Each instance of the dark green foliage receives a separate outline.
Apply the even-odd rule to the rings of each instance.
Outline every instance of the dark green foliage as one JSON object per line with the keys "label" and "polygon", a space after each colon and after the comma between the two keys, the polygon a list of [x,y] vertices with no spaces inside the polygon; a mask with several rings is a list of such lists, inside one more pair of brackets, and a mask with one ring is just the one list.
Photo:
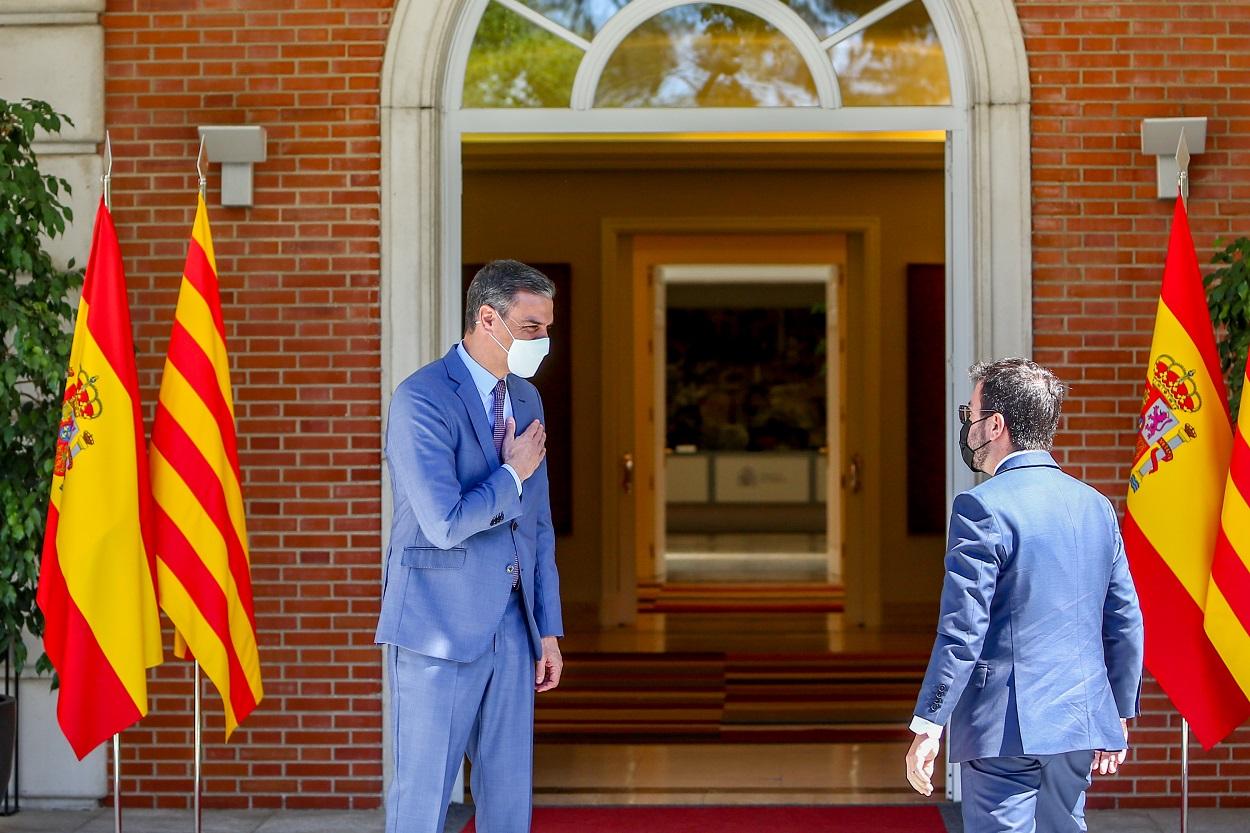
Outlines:
{"label": "dark green foliage", "polygon": [[1233,241],[1213,257],[1212,263],[1224,264],[1205,278],[1209,310],[1219,338],[1219,359],[1228,387],[1231,413],[1235,421],[1239,411],[1248,349],[1250,345],[1250,238],[1241,237]]}
{"label": "dark green foliage", "polygon": [[[41,174],[32,147],[37,130],[56,134],[69,119],[42,102],[26,99],[18,104],[0,99],[0,368],[0,401],[9,418],[0,434],[0,506],[3,512],[0,534],[0,650],[11,645],[16,669],[19,673],[27,658],[21,630],[41,637],[44,623],[35,599],[60,410],[71,343],[74,310],[68,298],[83,280],[71,259],[67,270],[56,265],[44,248],[45,240],[63,234],[73,214],[60,200],[71,191],[66,180]],[[45,655],[36,664],[40,672],[52,668]]]}

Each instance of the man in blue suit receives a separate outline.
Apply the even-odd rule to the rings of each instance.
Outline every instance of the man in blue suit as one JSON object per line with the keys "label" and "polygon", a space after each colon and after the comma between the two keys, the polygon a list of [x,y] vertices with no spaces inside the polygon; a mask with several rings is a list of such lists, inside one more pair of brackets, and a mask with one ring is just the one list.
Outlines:
{"label": "man in blue suit", "polygon": [[477,829],[483,833],[527,833],[531,820],[534,695],[558,686],[563,664],[557,640],[563,629],[548,490],[543,407],[536,388],[527,381],[548,351],[555,286],[537,270],[515,261],[496,261],[481,269],[468,288],[464,338],[444,356],[417,371],[399,384],[390,406],[385,448],[393,489],[393,518],[376,642],[388,644],[394,769],[386,805],[387,833],[442,833],[452,786],[467,750],[471,763]]}
{"label": "man in blue suit", "polygon": [[972,367],[972,402],[960,407],[960,452],[969,468],[993,476],[955,498],[951,517],[938,631],[911,727],[916,736],[906,760],[908,782],[925,796],[932,793],[932,776],[943,726],[950,725],[950,759],[960,763],[965,833],[1008,831],[1051,833],[1085,831],[1084,803],[1093,772],[1114,773],[1127,756],[1127,720],[1138,713],[1143,654],[1143,621],[1112,504],[1097,491],[1063,472],[1050,455],[1065,388],[1051,372],[1026,359],[1008,359]]}

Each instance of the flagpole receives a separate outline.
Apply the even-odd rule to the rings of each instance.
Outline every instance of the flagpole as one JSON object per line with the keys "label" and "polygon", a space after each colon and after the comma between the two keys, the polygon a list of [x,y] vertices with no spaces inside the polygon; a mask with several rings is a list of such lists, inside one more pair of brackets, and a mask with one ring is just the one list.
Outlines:
{"label": "flagpole", "polygon": [[[1181,808],[1180,833],[1188,833],[1189,785],[1189,725],[1187,720],[1182,714],[1181,725]],[[1189,192],[1189,185],[1187,168],[1190,160],[1190,156],[1183,128],[1178,141],[1176,156],[1178,187],[1178,197],[1187,208]]]}
{"label": "flagpole", "polygon": [[[194,758],[194,833],[202,833],[202,808],[201,804],[202,788],[202,699],[201,668],[198,658],[194,658]],[[198,194],[201,199],[205,197],[207,180],[203,166],[203,160],[205,139],[201,136],[196,158],[196,166],[198,181]]]}
{"label": "flagpole", "polygon": [[[120,733],[113,735],[113,785],[114,823],[115,833],[122,833],[123,828],[122,813],[121,772],[121,740]],[[113,162],[113,156],[111,148],[111,136],[106,129],[104,149],[103,171],[101,179],[102,185],[102,196],[105,208],[111,211],[111,174]]]}
{"label": "flagpole", "polygon": [[1188,822],[1189,784],[1188,774],[1189,754],[1189,725],[1187,720],[1182,717],[1182,733],[1181,766],[1182,775],[1181,782],[1182,795],[1181,804],[1181,816],[1180,833],[1188,833]]}
{"label": "flagpole", "polygon": [[197,658],[194,662],[194,778],[194,833],[202,833],[201,797],[202,787],[202,726],[201,669]]}

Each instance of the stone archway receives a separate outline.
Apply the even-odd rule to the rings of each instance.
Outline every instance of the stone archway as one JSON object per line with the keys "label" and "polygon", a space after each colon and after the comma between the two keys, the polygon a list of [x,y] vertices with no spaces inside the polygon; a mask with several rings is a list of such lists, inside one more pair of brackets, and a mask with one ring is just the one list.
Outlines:
{"label": "stone archway", "polygon": [[[967,247],[972,274],[954,276],[963,296],[952,299],[957,312],[965,302],[972,309],[970,343],[961,345],[957,329],[953,353],[956,359],[1027,353],[1031,347],[1031,232],[1029,143],[1029,74],[1023,37],[1012,0],[926,0],[933,11],[944,11],[957,42],[949,45],[961,65],[969,118],[966,137],[951,144],[952,166],[963,170],[965,182],[955,182],[949,214],[964,213],[969,240],[951,240],[952,249]],[[447,63],[459,36],[471,37],[467,11],[480,9],[484,0],[398,0],[388,41],[381,84],[382,196],[381,286],[383,402],[402,376],[440,354],[445,341],[456,336],[456,316],[446,314],[440,278],[444,268],[443,216],[449,184],[442,180]]]}
{"label": "stone archway", "polygon": [[[948,143],[948,260],[950,264],[950,401],[966,393],[961,370],[977,359],[1032,353],[1031,260],[1030,80],[1023,36],[1012,0],[924,0],[933,18],[944,26],[944,48],[953,53],[957,69],[951,84],[962,84],[964,127],[951,131]],[[411,371],[438,356],[459,334],[458,298],[444,297],[459,282],[458,253],[449,251],[446,212],[459,210],[459,182],[446,175],[448,77],[460,77],[449,65],[488,0],[397,0],[382,72],[381,97],[381,251],[382,411],[384,420],[392,389]],[[947,484],[951,493],[972,485],[972,476],[948,463]],[[390,486],[383,474],[383,537],[390,523]],[[390,755],[383,764],[389,781]]]}

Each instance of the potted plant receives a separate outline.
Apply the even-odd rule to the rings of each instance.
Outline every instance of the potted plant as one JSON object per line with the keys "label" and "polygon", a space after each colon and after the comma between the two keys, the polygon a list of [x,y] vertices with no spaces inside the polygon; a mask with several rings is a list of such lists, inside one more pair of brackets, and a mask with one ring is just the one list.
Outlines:
{"label": "potted plant", "polygon": [[[70,192],[66,180],[40,173],[32,146],[37,132],[56,133],[70,120],[43,102],[27,99],[15,103],[0,99],[0,374],[0,401],[8,417],[0,428],[0,512],[0,658],[7,658],[14,683],[28,661],[24,633],[42,637],[43,621],[35,599],[60,410],[71,343],[74,311],[68,296],[81,286],[82,275],[71,260],[66,267],[57,266],[45,249],[46,241],[63,233],[73,214],[59,199]],[[8,788],[16,726],[16,705],[10,696],[0,706],[0,788]],[[39,673],[52,669],[45,654],[35,664]]]}
{"label": "potted plant", "polygon": [[1212,263],[1223,264],[1205,278],[1210,315],[1217,331],[1220,364],[1228,388],[1231,414],[1234,422],[1238,416],[1246,363],[1247,351],[1250,346],[1250,238],[1238,237],[1213,257]]}

